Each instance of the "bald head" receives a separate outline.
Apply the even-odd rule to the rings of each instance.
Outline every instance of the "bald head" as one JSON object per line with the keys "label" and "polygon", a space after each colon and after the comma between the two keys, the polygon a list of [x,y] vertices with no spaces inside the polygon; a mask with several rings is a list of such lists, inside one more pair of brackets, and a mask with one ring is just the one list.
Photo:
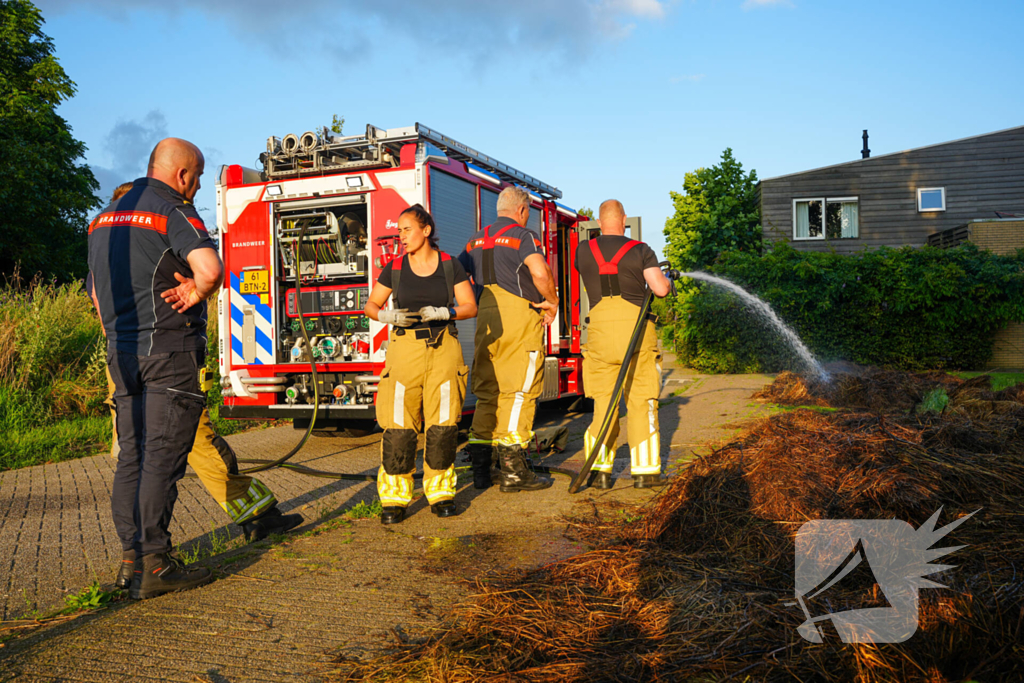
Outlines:
{"label": "bald head", "polygon": [[165,183],[185,197],[188,201],[192,201],[200,186],[199,178],[203,173],[205,165],[204,157],[197,146],[185,140],[177,138],[167,138],[158,142],[150,156],[147,172],[147,176]]}
{"label": "bald head", "polygon": [[609,235],[624,235],[625,231],[625,221],[626,215],[622,204],[618,200],[612,199],[608,199],[601,203],[599,210],[599,222],[602,234]]}

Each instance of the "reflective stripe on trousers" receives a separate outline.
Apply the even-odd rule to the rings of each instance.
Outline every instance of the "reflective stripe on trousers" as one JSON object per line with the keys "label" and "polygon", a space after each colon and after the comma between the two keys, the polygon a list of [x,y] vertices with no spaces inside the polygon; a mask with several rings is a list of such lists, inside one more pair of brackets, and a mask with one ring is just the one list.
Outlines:
{"label": "reflective stripe on trousers", "polygon": [[[587,344],[584,349],[583,376],[586,395],[594,399],[593,420],[583,440],[589,455],[605,416],[618,374],[640,311],[639,307],[618,296],[605,297],[591,310]],[[648,320],[634,356],[634,367],[627,375],[623,393],[626,405],[628,438],[630,447],[631,475],[660,473],[661,469],[658,412],[658,397],[661,390],[660,361],[655,326]],[[619,432],[618,406],[614,406],[612,421],[593,469],[606,472],[612,472],[615,446]]]}

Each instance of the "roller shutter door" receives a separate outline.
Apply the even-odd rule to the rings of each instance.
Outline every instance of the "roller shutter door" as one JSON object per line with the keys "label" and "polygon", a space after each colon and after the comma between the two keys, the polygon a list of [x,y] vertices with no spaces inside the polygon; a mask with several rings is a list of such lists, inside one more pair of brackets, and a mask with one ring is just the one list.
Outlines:
{"label": "roller shutter door", "polygon": [[531,206],[529,219],[526,227],[534,232],[536,237],[540,240],[542,237],[541,224],[542,213],[542,209]]}
{"label": "roller shutter door", "polygon": [[[454,258],[458,257],[471,237],[478,229],[477,200],[477,185],[431,167],[430,174],[430,205],[429,209],[437,227],[439,247]],[[476,319],[456,321],[460,344],[462,348],[464,361],[472,372]],[[475,405],[476,400],[471,391],[471,376],[467,385],[466,406]]]}
{"label": "roller shutter door", "polygon": [[480,189],[480,210],[481,216],[480,229],[493,224],[498,219],[496,206],[498,193],[482,188]]}

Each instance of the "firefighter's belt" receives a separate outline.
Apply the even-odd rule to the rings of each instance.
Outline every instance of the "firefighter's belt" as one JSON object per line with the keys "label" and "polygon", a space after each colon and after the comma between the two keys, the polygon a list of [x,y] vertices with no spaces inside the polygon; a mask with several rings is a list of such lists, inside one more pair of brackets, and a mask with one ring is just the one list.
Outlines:
{"label": "firefighter's belt", "polygon": [[435,347],[439,345],[443,334],[446,330],[453,338],[457,338],[457,329],[454,322],[449,322],[449,324],[443,327],[435,327],[412,329],[408,329],[400,328],[395,330],[396,336],[403,336],[406,334],[413,334],[416,340],[427,340],[430,346]]}

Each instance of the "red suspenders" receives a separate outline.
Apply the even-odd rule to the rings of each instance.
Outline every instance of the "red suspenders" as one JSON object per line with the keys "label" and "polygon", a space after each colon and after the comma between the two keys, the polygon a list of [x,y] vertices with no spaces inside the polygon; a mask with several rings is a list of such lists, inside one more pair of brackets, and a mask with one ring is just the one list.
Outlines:
{"label": "red suspenders", "polygon": [[[453,306],[455,301],[454,294],[454,268],[449,254],[439,250],[440,259],[446,281],[448,293],[448,302],[447,306]],[[399,286],[402,269],[404,255],[400,255],[392,260],[392,286],[394,306],[395,309],[401,308],[399,301]]]}
{"label": "red suspenders", "polygon": [[599,269],[602,292],[602,296],[620,296],[620,290],[618,276],[618,264],[628,251],[642,243],[636,240],[630,240],[620,248],[610,261],[605,260],[597,243],[597,239],[593,238],[589,240],[590,248]]}

